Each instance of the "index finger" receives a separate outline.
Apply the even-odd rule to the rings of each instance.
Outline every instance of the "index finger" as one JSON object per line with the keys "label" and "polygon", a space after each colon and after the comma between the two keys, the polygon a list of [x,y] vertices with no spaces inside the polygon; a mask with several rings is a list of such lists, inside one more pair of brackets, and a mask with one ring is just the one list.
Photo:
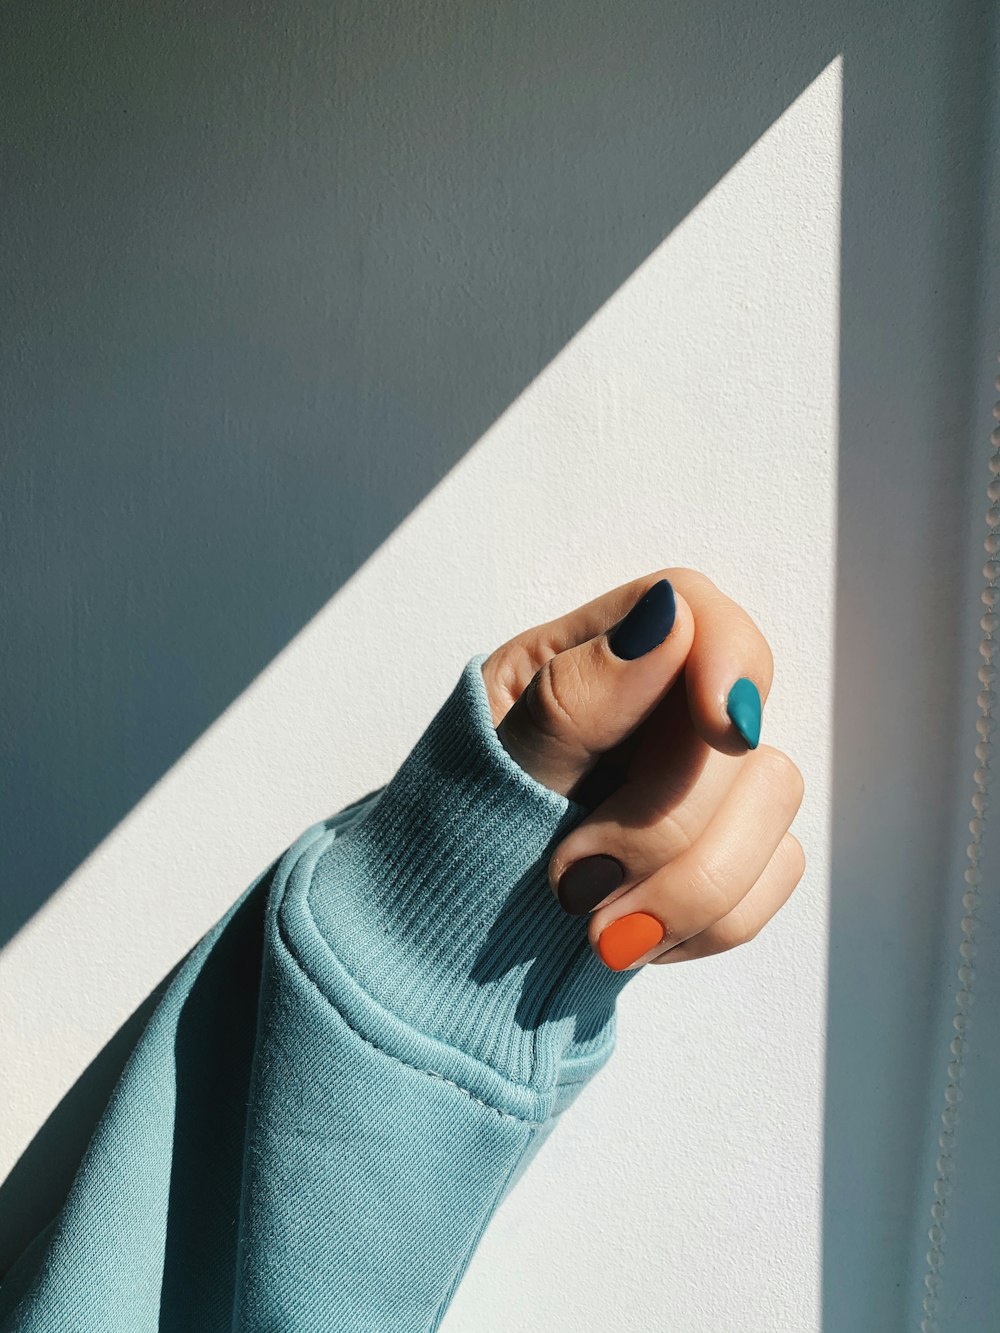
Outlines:
{"label": "index finger", "polygon": [[710,746],[724,753],[735,755],[758,746],[762,711],[773,681],[774,661],[769,644],[747,611],[724,593],[701,571],[676,567],[665,572],[692,608],[695,628],[694,638],[684,669],[689,712],[695,729]]}

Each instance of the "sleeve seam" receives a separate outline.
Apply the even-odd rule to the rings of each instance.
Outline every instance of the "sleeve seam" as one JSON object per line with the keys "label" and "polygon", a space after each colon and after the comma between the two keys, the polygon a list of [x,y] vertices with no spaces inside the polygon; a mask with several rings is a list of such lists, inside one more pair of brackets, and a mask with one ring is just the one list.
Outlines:
{"label": "sleeve seam", "polygon": [[[497,1188],[492,1202],[481,1224],[477,1233],[468,1246],[463,1260],[437,1310],[431,1329],[431,1333],[436,1333],[456,1294],[467,1273],[470,1264],[500,1204],[506,1195],[509,1185],[529,1150],[533,1141],[531,1134],[516,1155],[509,1169]],[[527,1124],[533,1122],[521,1122]]]}
{"label": "sleeve seam", "polygon": [[[540,1120],[526,1118],[504,1110],[477,1096],[471,1090],[435,1071],[409,1062],[379,1046],[359,1031],[344,1012],[322,989],[311,975],[299,957],[289,936],[280,909],[285,887],[284,882],[280,888],[280,894],[274,905],[273,916],[277,936],[297,971],[326,1004],[335,1011],[353,1035],[385,1058],[452,1087],[475,1102],[503,1118],[531,1127],[540,1127],[554,1117],[547,1116]],[[358,986],[357,981],[352,978],[352,984]]]}

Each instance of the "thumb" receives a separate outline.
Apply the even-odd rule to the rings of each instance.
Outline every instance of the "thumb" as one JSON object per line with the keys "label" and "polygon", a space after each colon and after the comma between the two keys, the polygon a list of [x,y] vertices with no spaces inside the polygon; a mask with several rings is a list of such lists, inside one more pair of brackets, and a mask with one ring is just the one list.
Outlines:
{"label": "thumb", "polygon": [[609,592],[563,617],[521,634],[486,658],[482,668],[500,741],[518,764],[539,782],[566,796],[605,753],[621,743],[650,715],[682,671],[694,640],[694,617],[690,606],[666,577],[644,577]]}

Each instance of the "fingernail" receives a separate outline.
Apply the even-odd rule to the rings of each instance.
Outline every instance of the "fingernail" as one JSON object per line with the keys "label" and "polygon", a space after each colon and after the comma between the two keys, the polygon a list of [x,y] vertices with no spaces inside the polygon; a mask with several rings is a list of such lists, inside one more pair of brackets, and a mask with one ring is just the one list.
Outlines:
{"label": "fingernail", "polygon": [[611,923],[601,934],[598,940],[598,950],[604,963],[613,970],[623,970],[663,940],[665,932],[663,925],[653,916],[644,912],[633,912]]}
{"label": "fingernail", "polygon": [[755,749],[759,742],[761,726],[761,701],[759,692],[755,683],[747,678],[740,678],[730,689],[727,702],[727,714],[750,748]]}
{"label": "fingernail", "polygon": [[673,587],[668,579],[661,579],[648,589],[628,613],[612,630],[609,636],[609,644],[613,652],[620,658],[632,660],[645,654],[663,642],[672,629],[676,614],[676,601]]}
{"label": "fingernail", "polygon": [[583,915],[589,912],[622,883],[625,876],[624,867],[615,858],[605,855],[592,855],[574,862],[563,872],[558,882],[558,898],[563,909],[570,915]]}

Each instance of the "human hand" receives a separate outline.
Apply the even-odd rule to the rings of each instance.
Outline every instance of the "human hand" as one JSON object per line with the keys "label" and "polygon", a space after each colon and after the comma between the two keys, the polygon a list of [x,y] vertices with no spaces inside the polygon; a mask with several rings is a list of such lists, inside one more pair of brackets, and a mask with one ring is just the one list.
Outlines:
{"label": "human hand", "polygon": [[548,864],[549,883],[567,913],[592,914],[587,931],[592,949],[613,970],[693,959],[719,953],[751,940],[787,901],[805,871],[804,849],[788,829],[802,801],[804,785],[800,770],[782,750],[758,743],[762,704],[771,689],[774,663],[768,644],[748,614],[698,570],[671,568],[625,583],[563,616],[520,633],[488,656],[481,666],[498,738],[511,757],[537,781],[585,805],[590,812],[557,846]]}

